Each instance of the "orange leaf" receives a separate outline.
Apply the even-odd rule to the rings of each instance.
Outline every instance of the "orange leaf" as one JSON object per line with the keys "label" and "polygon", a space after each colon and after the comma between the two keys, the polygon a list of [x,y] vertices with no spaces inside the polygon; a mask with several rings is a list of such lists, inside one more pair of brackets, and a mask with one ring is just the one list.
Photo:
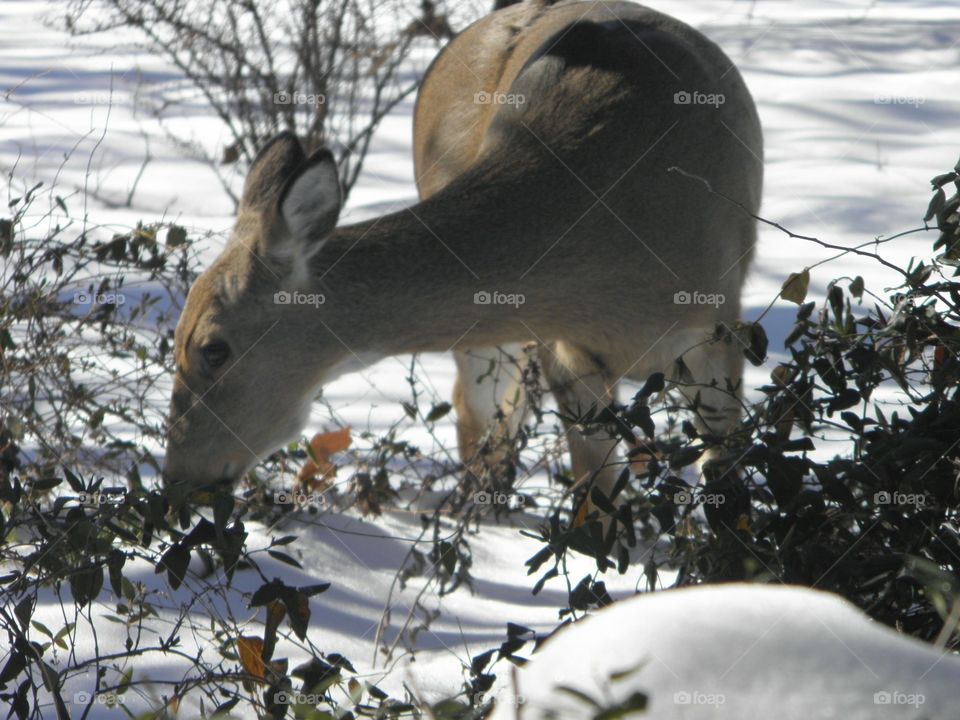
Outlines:
{"label": "orange leaf", "polygon": [[592,507],[592,503],[588,497],[580,506],[572,520],[571,525],[574,529],[583,526],[586,522],[587,515],[595,509]]}
{"label": "orange leaf", "polygon": [[935,347],[934,356],[935,366],[940,369],[946,362],[948,358],[947,348],[943,345],[939,344]]}
{"label": "orange leaf", "polygon": [[337,468],[330,458],[334,454],[348,449],[351,445],[350,427],[346,427],[339,430],[316,434],[309,443],[311,458],[301,469],[297,476],[298,484],[313,489],[319,486],[321,490],[329,480],[336,476]]}
{"label": "orange leaf", "polygon": [[264,679],[265,666],[262,658],[263,642],[260,638],[249,636],[242,636],[236,640],[241,664],[244,670],[250,675],[260,680]]}

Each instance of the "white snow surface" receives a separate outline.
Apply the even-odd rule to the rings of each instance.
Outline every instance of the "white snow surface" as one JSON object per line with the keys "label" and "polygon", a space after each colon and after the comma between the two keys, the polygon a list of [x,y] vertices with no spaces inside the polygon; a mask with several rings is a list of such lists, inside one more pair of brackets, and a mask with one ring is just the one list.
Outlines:
{"label": "white snow surface", "polygon": [[518,705],[527,720],[540,719],[549,708],[557,719],[594,717],[589,703],[557,688],[573,688],[607,707],[621,702],[637,691],[647,695],[649,716],[662,720],[694,718],[806,720],[895,718],[956,719],[960,660],[869,620],[856,607],[832,594],[797,587],[731,584],[643,594],[615,604],[552,636],[498,696],[493,720],[514,720]]}
{"label": "white snow surface", "polygon": [[[666,0],[650,4],[705,31],[736,62],[757,102],[766,140],[765,216],[792,230],[847,247],[918,226],[930,194],[928,180],[956,162],[960,97],[960,6],[949,0],[843,0],[802,2],[733,0]],[[824,594],[793,589],[731,587],[655,594],[624,602],[552,640],[520,679],[522,695],[533,703],[550,691],[539,680],[576,680],[592,693],[620,693],[626,686],[649,693],[652,717],[810,718],[947,717],[947,698],[959,685],[957,661],[873,625],[849,606]],[[184,157],[164,139],[163,129],[135,103],[135,91],[179,79],[177,72],[149,54],[114,51],[109,38],[77,44],[42,22],[57,15],[59,3],[5,0],[0,7],[0,169],[74,190],[95,190],[80,200],[105,233],[166,217],[197,231],[227,231],[232,221],[230,202],[210,168]],[[567,586],[592,571],[594,563],[581,559],[534,597],[522,562],[542,547],[510,525],[485,524],[471,538],[474,586],[441,598],[429,591],[420,601],[441,615],[416,638],[415,655],[403,653],[402,642],[391,663],[374,662],[376,630],[389,607],[385,642],[393,643],[425,581],[415,577],[404,590],[393,587],[395,576],[422,528],[416,515],[394,512],[370,520],[335,512],[291,519],[281,528],[248,523],[249,547],[264,547],[272,536],[300,534],[290,550],[304,565],[302,572],[260,555],[264,574],[298,585],[331,581],[331,590],[312,599],[311,640],[324,651],[344,653],[368,678],[395,693],[403,683],[436,698],[459,690],[470,656],[500,644],[508,619],[546,633],[557,625]],[[339,379],[324,390],[325,404],[316,406],[306,435],[341,424],[378,434],[403,418],[410,358],[396,358]],[[415,202],[411,146],[412,99],[398,106],[380,129],[341,222],[353,222]],[[744,292],[744,316],[754,319],[766,308],[788,274],[835,253],[762,225],[753,273]],[[850,255],[812,271],[811,296],[819,296],[833,277],[861,274],[878,295],[896,279],[874,263]],[[241,619],[252,635],[262,632],[262,616],[247,608],[244,597],[261,583],[241,571],[224,597],[206,596],[205,610]],[[797,308],[779,301],[764,318],[772,357],[762,368],[747,367],[746,389],[767,383]],[[419,358],[419,373],[436,400],[449,399],[454,373],[450,357],[430,355]],[[190,588],[174,592],[146,566],[132,569],[133,577],[155,592],[160,617],[171,622]],[[210,149],[226,145],[225,128],[198,106],[177,120]],[[401,435],[431,457],[454,445],[452,416],[437,424],[435,437],[411,424]],[[184,660],[151,656],[134,661],[135,679],[179,679],[188,667]],[[628,598],[647,583],[640,570],[649,550],[641,547],[628,574],[603,577],[614,598]],[[928,254],[933,237],[920,233],[882,246],[893,262]],[[55,632],[71,620],[52,593],[42,598],[35,616]],[[97,620],[100,652],[120,651],[124,638],[119,626]],[[923,693],[924,704],[873,705],[872,692]],[[129,208],[121,206],[143,161],[144,132],[153,154]],[[674,703],[675,692],[725,697],[724,705]],[[621,686],[603,679],[643,659],[647,662]],[[74,647],[77,657],[92,656],[94,638],[78,634]],[[183,632],[184,653],[212,653],[200,640]],[[411,65],[422,72],[436,49],[427,43]],[[291,657],[291,668],[305,658],[282,640],[275,655]],[[225,238],[213,238],[199,250],[205,258],[214,258]],[[90,612],[96,620],[112,609],[106,593]],[[88,717],[116,717],[116,712],[98,704]],[[158,388],[155,413],[166,411],[165,388]],[[89,690],[91,678],[78,678],[69,690]],[[497,688],[510,694],[509,674],[504,671]]]}

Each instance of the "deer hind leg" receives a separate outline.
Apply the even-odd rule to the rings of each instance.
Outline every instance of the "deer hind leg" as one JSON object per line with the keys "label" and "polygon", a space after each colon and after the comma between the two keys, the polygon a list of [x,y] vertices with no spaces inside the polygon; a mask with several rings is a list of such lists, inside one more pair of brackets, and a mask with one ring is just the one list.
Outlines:
{"label": "deer hind leg", "polygon": [[[544,376],[557,402],[567,436],[575,485],[584,488],[588,486],[597,487],[609,496],[622,467],[616,449],[618,440],[602,430],[591,433],[582,432],[580,421],[611,403],[616,397],[616,379],[596,356],[582,349],[561,342],[544,347],[539,353]],[[593,509],[591,503],[586,510]]]}
{"label": "deer hind leg", "polygon": [[453,405],[457,415],[458,447],[460,458],[467,470],[479,479],[495,474],[498,466],[507,458],[527,413],[528,399],[523,380],[523,372],[530,360],[523,345],[512,344],[499,347],[484,348],[453,352],[458,373],[453,390]]}

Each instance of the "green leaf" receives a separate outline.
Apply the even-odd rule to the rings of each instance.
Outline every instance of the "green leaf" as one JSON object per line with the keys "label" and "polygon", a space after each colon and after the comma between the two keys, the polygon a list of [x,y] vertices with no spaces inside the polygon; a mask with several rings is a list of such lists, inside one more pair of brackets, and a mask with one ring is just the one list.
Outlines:
{"label": "green leaf", "polygon": [[63,482],[63,478],[55,477],[49,477],[32,481],[31,485],[34,490],[43,491],[55,488]]}
{"label": "green leaf", "polygon": [[84,483],[67,467],[63,466],[64,473],[69,485],[74,492],[79,493],[83,492],[85,489]]}
{"label": "green leaf", "polygon": [[268,550],[268,554],[275,559],[288,565],[295,567],[299,569],[303,569],[303,566],[296,560],[289,555],[278,551]]}
{"label": "green leaf", "polygon": [[178,247],[184,245],[187,239],[187,235],[186,231],[182,226],[176,225],[170,225],[167,231],[166,238],[166,243],[167,247],[172,248]]}
{"label": "green leaf", "polygon": [[107,562],[110,582],[113,590],[117,597],[122,597],[123,585],[122,569],[126,561],[126,553],[114,547],[108,555]]}
{"label": "green leaf", "polygon": [[325,592],[330,588],[331,584],[328,582],[326,583],[322,583],[306,586],[299,587],[298,591],[309,597]]}
{"label": "green leaf", "polygon": [[654,394],[662,391],[665,386],[665,377],[663,373],[655,373],[648,377],[644,385],[637,395],[641,398],[647,398]]}
{"label": "green leaf", "polygon": [[185,579],[190,560],[190,550],[179,544],[175,544],[168,549],[161,558],[156,568],[156,574],[167,570],[168,581],[173,589],[178,589]]}
{"label": "green leaf", "polygon": [[305,640],[309,623],[311,613],[309,605],[309,599],[307,595],[299,591],[295,591],[283,599],[286,607],[291,628],[300,640]]}
{"label": "green leaf", "polygon": [[63,638],[67,637],[71,633],[72,633],[76,625],[75,623],[69,623],[58,631],[54,637],[54,641],[60,646],[65,648],[67,646],[63,642]]}
{"label": "green leaf", "polygon": [[98,597],[103,585],[104,575],[102,566],[96,565],[70,575],[70,586],[72,595],[76,604],[81,607],[86,606]]}
{"label": "green leaf", "polygon": [[442,402],[432,407],[426,418],[426,422],[435,422],[448,414],[452,408],[451,404],[447,402]]}
{"label": "green leaf", "polygon": [[946,194],[942,188],[937,188],[937,189],[929,204],[923,219],[925,223],[930,220],[942,210],[946,202]]}
{"label": "green leaf", "polygon": [[117,685],[116,692],[117,695],[122,695],[129,686],[132,680],[133,670],[133,665],[130,665],[121,677]]}
{"label": "green leaf", "polygon": [[106,411],[106,407],[100,407],[91,415],[88,421],[88,424],[91,429],[95,429],[101,426],[105,417]]}
{"label": "green leaf", "polygon": [[13,245],[13,224],[10,219],[2,218],[0,221],[0,256],[7,257],[10,255]]}
{"label": "green leaf", "polygon": [[51,631],[43,624],[38,621],[34,620],[29,623],[36,629],[43,634],[52,639],[53,635]]}
{"label": "green leaf", "polygon": [[32,616],[34,608],[34,596],[28,595],[15,606],[14,613],[19,621],[22,628],[26,629]]}
{"label": "green leaf", "polygon": [[854,298],[861,299],[864,291],[865,285],[863,277],[858,275],[854,278],[849,287],[849,291]]}
{"label": "green leaf", "polygon": [[431,559],[437,564],[441,565],[448,575],[453,575],[456,566],[457,558],[454,546],[450,543],[446,541],[441,541],[434,546],[434,548]]}
{"label": "green leaf", "polygon": [[761,324],[757,323],[750,323],[748,327],[749,336],[749,343],[748,347],[744,349],[743,353],[746,359],[752,364],[757,367],[763,364],[767,354],[768,344],[768,339],[765,330]]}
{"label": "green leaf", "polygon": [[286,591],[293,590],[278,580],[274,580],[264,584],[254,592],[250,602],[250,607],[264,606],[275,600],[280,599]]}

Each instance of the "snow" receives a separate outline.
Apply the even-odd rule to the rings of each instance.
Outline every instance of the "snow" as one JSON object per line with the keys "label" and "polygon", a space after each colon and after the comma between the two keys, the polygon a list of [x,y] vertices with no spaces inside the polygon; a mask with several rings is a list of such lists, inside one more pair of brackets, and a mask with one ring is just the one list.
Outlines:
{"label": "snow", "polygon": [[590,718],[589,704],[556,688],[573,688],[607,706],[621,703],[634,692],[647,694],[649,715],[660,720],[707,718],[805,720],[899,718],[956,718],[956,689],[960,676],[960,659],[873,622],[852,605],[831,594],[797,587],[733,584],[642,594],[615,604],[550,638],[535,656],[499,694],[493,720],[514,720],[518,704],[525,718],[540,718],[548,707],[556,711],[555,718]]}
{"label": "snow", "polygon": [[[956,118],[960,116],[960,7],[946,1],[750,2],[746,0],[661,0],[656,7],[700,28],[723,47],[741,70],[758,104],[766,141],[766,184],[762,215],[792,230],[847,247],[920,225],[931,178],[956,162]],[[533,664],[519,675],[520,692],[531,704],[551,696],[544,682],[567,682],[615,700],[629,688],[648,692],[654,717],[809,718],[946,717],[948,694],[960,675],[956,660],[874,625],[845,603],[823,594],[787,588],[727,587],[646,595],[620,603],[552,640]],[[179,77],[154,56],[112,49],[110,38],[73,43],[42,21],[57,17],[59,5],[24,0],[0,4],[0,91],[0,141],[0,168],[26,178],[56,182],[107,231],[164,218],[185,225],[198,237],[211,230],[198,249],[206,262],[217,254],[232,222],[232,204],[212,169],[176,150],[136,98]],[[263,573],[295,585],[331,581],[332,589],[312,600],[311,638],[323,651],[343,653],[383,688],[398,693],[403,682],[432,698],[458,691],[471,656],[500,644],[508,619],[546,633],[558,625],[557,609],[565,605],[567,585],[594,571],[594,563],[581,558],[533,598],[523,562],[542,546],[517,531],[536,522],[523,515],[513,525],[486,523],[471,537],[474,586],[438,598],[432,584],[420,600],[440,616],[416,636],[416,655],[404,654],[402,641],[391,661],[378,656],[374,639],[387,607],[391,613],[383,640],[392,645],[428,578],[415,578],[401,591],[393,581],[422,531],[417,513],[392,511],[377,519],[329,510],[318,515],[298,514],[276,527],[248,522],[249,547],[265,547],[273,535],[300,534],[291,550],[304,564],[301,572],[261,555]],[[403,419],[410,358],[390,358],[329,385],[304,434],[344,424],[379,435],[394,426],[428,458],[442,459],[456,441],[449,416],[432,431]],[[412,97],[383,122],[341,222],[354,222],[415,201],[411,147]],[[767,308],[786,276],[835,253],[762,225],[755,267],[744,294],[744,317],[756,318]],[[252,635],[262,631],[261,619],[244,602],[260,581],[241,571],[232,587],[206,597],[209,612],[234,619]],[[861,274],[875,293],[898,280],[878,265],[848,255],[812,272],[811,296],[821,296],[832,277]],[[779,301],[764,318],[772,356],[762,368],[747,367],[747,391],[767,382],[792,323],[796,307]],[[450,399],[455,368],[447,355],[418,357],[417,373],[426,402]],[[176,593],[145,564],[134,575],[150,589],[163,620],[170,623],[195,588],[208,587],[194,577]],[[217,121],[193,105],[171,121],[214,150],[226,144],[226,133]],[[136,661],[135,678],[158,681],[181,678],[185,661],[153,655]],[[614,598],[628,598],[647,583],[640,569],[651,548],[640,548],[627,575],[603,577]],[[883,246],[894,262],[928,253],[933,237],[919,233]],[[36,617],[56,632],[67,620],[53,594],[42,598]],[[875,691],[925,696],[923,705],[873,705]],[[681,692],[726,698],[722,706],[682,705],[672,699]],[[101,653],[123,648],[113,626],[99,621]],[[646,659],[646,664],[621,684],[605,682],[606,675]],[[184,653],[210,652],[208,640],[183,634]],[[148,137],[151,156],[129,207],[122,206],[143,162]],[[305,654],[285,639],[275,653],[297,665]],[[409,69],[422,73],[436,49],[426,42]],[[153,411],[158,422],[166,410],[166,387],[157,387]],[[76,656],[92,655],[93,638],[77,635]],[[111,609],[105,595],[91,613],[97,619]],[[69,691],[89,689],[91,678],[76,678]],[[580,705],[564,700],[571,716],[585,716]],[[500,691],[509,695],[509,672],[502,671]],[[98,705],[88,717],[116,716]],[[236,172],[229,180],[237,190],[243,178]]]}

